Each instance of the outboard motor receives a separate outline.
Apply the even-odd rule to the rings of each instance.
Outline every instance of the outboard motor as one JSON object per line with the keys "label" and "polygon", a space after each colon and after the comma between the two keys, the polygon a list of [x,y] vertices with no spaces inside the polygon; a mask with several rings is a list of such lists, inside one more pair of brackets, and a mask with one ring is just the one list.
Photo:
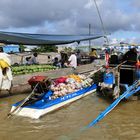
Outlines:
{"label": "outboard motor", "polygon": [[103,82],[101,83],[99,83],[100,90],[103,94],[107,96],[111,96],[112,97],[113,90],[115,82],[115,77],[113,73],[111,72],[107,73],[105,73],[103,77]]}
{"label": "outboard motor", "polygon": [[105,73],[103,78],[103,82],[108,85],[113,85],[115,80],[114,76],[112,72],[108,73]]}

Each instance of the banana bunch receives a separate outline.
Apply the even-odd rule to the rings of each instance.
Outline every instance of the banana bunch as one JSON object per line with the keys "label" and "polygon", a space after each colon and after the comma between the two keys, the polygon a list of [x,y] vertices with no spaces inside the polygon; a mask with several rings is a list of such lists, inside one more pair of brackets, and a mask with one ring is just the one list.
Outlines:
{"label": "banana bunch", "polygon": [[67,77],[69,78],[73,78],[75,81],[80,83],[81,82],[81,78],[77,75],[72,74]]}

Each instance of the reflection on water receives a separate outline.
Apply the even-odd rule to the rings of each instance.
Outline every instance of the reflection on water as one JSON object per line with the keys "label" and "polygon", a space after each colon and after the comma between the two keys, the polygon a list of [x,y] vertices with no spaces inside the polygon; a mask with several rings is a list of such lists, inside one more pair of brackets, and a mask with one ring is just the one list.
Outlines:
{"label": "reflection on water", "polygon": [[54,112],[47,115],[37,120],[27,118],[19,117],[12,117],[8,119],[7,116],[12,104],[16,102],[27,95],[21,94],[23,95],[15,95],[10,97],[0,98],[0,139],[3,140],[31,140],[35,139],[44,140],[133,140],[140,140],[140,124],[139,120],[140,116],[140,101],[123,102],[117,107],[106,117],[98,124],[94,127],[84,131],[84,127],[88,124],[102,111],[109,105],[109,102],[102,99],[93,94],[75,102],[66,107]]}

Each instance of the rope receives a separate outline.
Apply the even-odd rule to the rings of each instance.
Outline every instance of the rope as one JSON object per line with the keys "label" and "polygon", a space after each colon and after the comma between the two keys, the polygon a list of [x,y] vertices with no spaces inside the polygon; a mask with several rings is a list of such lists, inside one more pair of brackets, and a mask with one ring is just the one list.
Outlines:
{"label": "rope", "polygon": [[103,21],[99,10],[98,6],[96,2],[96,0],[94,0],[95,6],[97,10],[98,15],[100,20],[102,29],[105,36],[103,37],[105,38],[108,45],[109,45],[109,41],[106,35],[107,35]]}

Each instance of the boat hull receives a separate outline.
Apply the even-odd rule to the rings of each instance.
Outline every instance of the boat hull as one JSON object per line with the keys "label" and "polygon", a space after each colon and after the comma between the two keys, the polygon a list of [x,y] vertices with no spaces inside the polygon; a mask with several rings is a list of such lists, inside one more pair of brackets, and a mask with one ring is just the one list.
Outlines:
{"label": "boat hull", "polygon": [[[75,101],[92,93],[96,91],[96,85],[91,85],[93,86],[86,88],[88,89],[81,90],[67,95],[59,98],[55,100],[48,103],[43,99],[40,101],[42,105],[34,105],[34,104],[30,106],[24,107],[17,109],[14,113],[15,115],[20,116],[28,117],[34,119],[38,119],[42,116],[57,109],[66,105]],[[17,105],[15,103],[12,107],[11,112],[15,109]]]}

